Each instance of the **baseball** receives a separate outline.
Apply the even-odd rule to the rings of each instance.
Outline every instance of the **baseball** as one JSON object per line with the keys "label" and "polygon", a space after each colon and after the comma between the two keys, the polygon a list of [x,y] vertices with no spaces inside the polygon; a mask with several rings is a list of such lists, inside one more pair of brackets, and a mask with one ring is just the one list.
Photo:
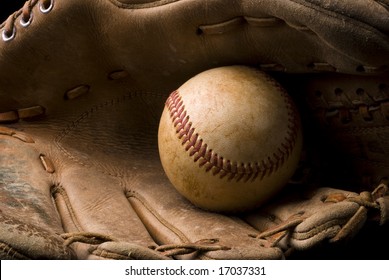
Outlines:
{"label": "baseball", "polygon": [[302,149],[302,136],[300,118],[292,100],[277,82],[261,71],[244,66],[229,66],[208,70],[193,77],[168,96],[160,121],[158,135],[158,143],[161,162],[168,179],[181,194],[195,205],[206,210],[221,212],[238,212],[252,209],[261,205],[274,195],[287,184],[297,167]]}

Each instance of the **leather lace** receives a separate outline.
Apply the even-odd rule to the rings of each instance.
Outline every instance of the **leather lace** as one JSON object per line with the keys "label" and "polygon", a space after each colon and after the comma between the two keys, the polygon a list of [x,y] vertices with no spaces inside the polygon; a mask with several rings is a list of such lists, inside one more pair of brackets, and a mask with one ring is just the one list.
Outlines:
{"label": "leather lace", "polygon": [[63,245],[68,246],[72,244],[72,243],[79,242],[89,244],[99,244],[110,241],[117,241],[117,240],[109,236],[97,233],[87,232],[78,232],[74,233],[69,233],[61,234],[61,237],[65,240]]}
{"label": "leather lace", "polygon": [[[160,253],[166,257],[171,257],[188,254],[214,251],[225,250],[230,250],[231,248],[216,244],[220,241],[217,239],[203,239],[192,243],[172,244],[168,244],[157,246],[151,246],[147,249],[150,249]],[[119,242],[114,238],[103,234],[88,232],[77,232],[73,233],[69,233],[61,234],[61,236],[64,240],[64,245],[69,246],[72,244],[77,242],[94,245],[98,245],[107,242]]]}
{"label": "leather lace", "polygon": [[[334,203],[345,201],[356,202],[359,206],[358,210],[350,217],[346,220],[335,236],[329,239],[330,242],[335,242],[347,239],[348,237],[352,237],[362,227],[366,220],[365,219],[369,210],[377,211],[381,211],[380,206],[375,200],[386,195],[389,193],[389,189],[387,183],[382,183],[372,192],[361,192],[358,196],[346,198],[336,194],[328,196],[325,202]],[[278,245],[284,237],[289,236],[293,238],[294,230],[298,225],[304,222],[306,218],[303,214],[297,213],[279,225],[252,237],[261,239],[265,239],[271,242],[271,246],[274,247]],[[312,236],[303,236],[308,239],[317,233],[313,231]],[[288,251],[294,250],[293,248],[289,248]],[[327,224],[329,227],[331,224]]]}
{"label": "leather lace", "polygon": [[46,13],[50,12],[54,4],[54,0],[28,0],[21,9],[15,12],[8,17],[4,23],[0,25],[0,28],[3,28],[2,33],[2,40],[7,41],[12,40],[16,35],[16,22],[20,17],[20,22],[21,26],[26,27],[32,23],[33,17],[33,8],[39,4],[39,9],[42,13]]}
{"label": "leather lace", "polygon": [[183,255],[193,253],[208,252],[213,251],[226,250],[230,250],[231,248],[225,246],[217,245],[219,241],[218,239],[205,239],[192,243],[174,244],[170,244],[158,246],[154,248],[150,248],[162,253],[166,256],[171,257],[179,255]]}

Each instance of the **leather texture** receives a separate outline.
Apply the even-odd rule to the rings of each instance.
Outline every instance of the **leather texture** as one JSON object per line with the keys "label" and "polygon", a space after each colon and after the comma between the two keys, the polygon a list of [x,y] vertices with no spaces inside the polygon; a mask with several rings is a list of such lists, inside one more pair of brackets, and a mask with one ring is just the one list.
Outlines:
{"label": "leather texture", "polygon": [[[290,257],[297,250],[309,251],[319,244],[338,243],[357,235],[368,223],[386,224],[388,219],[388,194],[386,182],[389,149],[387,140],[388,116],[389,14],[387,1],[286,0],[228,1],[171,0],[151,1],[83,0],[31,0],[0,25],[0,259],[35,259],[280,259]],[[302,111],[307,157],[302,159],[301,168],[285,191],[263,208],[240,215],[226,215],[200,210],[179,195],[170,184],[161,166],[157,144],[158,124],[167,96],[191,77],[210,68],[236,64],[252,66],[270,73],[281,80]]]}

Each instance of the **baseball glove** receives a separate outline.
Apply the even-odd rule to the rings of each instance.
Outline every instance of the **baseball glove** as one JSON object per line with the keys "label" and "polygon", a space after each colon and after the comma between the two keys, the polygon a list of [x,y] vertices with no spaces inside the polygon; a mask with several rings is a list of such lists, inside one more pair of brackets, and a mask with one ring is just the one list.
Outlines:
{"label": "baseball glove", "polygon": [[[21,9],[8,17],[0,28],[0,259],[270,259],[297,258],[302,251],[312,258],[339,258],[347,243],[363,249],[385,242],[373,235],[385,232],[389,217],[389,197],[387,181],[389,162],[389,1],[347,0],[252,0],[214,1],[192,0],[28,0]],[[159,159],[157,133],[159,120],[169,94],[191,77],[210,68],[238,64],[258,68],[274,78],[290,93],[300,111],[304,135],[304,148],[299,167],[283,191],[257,209],[241,213],[218,213],[199,209],[179,194],[167,179]]]}

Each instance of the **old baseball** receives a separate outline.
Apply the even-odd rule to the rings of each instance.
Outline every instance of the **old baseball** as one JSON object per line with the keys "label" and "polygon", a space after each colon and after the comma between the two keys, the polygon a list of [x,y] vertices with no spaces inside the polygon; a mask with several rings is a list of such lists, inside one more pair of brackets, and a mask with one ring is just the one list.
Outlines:
{"label": "old baseball", "polygon": [[193,77],[172,93],[167,100],[160,121],[158,136],[159,151],[162,165],[171,183],[181,194],[195,205],[204,209],[221,212],[232,212],[248,210],[261,205],[286,185],[295,171],[299,161],[302,147],[302,137],[300,119],[296,108],[288,94],[272,79],[266,74],[255,69],[243,66],[230,66],[212,69],[201,73]]}

